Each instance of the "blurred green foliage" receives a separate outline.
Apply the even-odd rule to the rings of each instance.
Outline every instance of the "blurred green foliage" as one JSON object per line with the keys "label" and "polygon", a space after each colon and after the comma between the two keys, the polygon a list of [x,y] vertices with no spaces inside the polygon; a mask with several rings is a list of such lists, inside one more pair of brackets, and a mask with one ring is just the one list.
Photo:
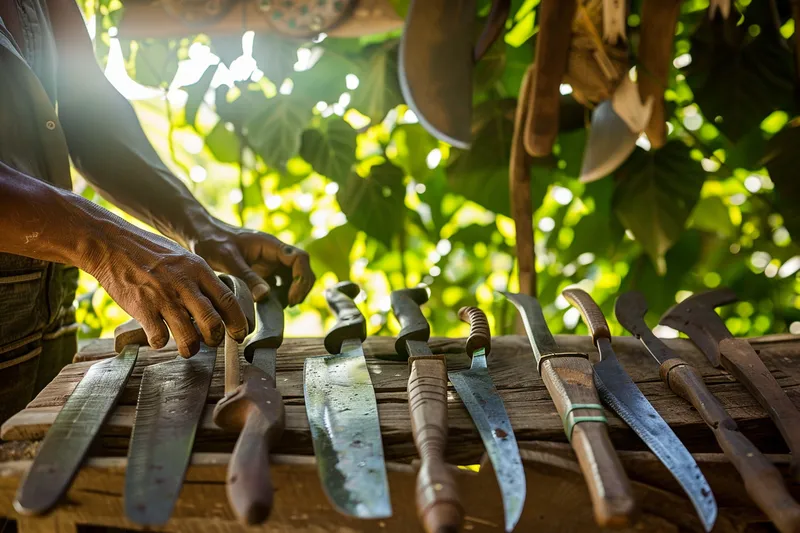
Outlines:
{"label": "blurred green foliage", "polygon": [[[532,60],[537,24],[538,0],[516,0],[504,35],[478,67],[475,84],[475,144],[469,153],[448,147],[427,133],[403,104],[397,77],[398,32],[365,38],[296,42],[265,35],[210,39],[203,35],[176,40],[119,41],[128,74],[140,84],[158,89],[154,97],[133,102],[140,119],[160,154],[210,211],[224,220],[268,232],[310,251],[319,282],[307,301],[287,312],[287,336],[319,336],[333,323],[320,289],[342,279],[351,278],[365,289],[358,301],[367,318],[371,335],[397,333],[398,325],[390,311],[389,291],[422,283],[430,286],[431,300],[424,308],[435,335],[464,335],[468,328],[456,318],[459,306],[479,304],[487,313],[494,334],[512,333],[514,311],[492,291],[517,288],[514,225],[509,217],[508,166],[513,114],[522,75]],[[577,181],[586,135],[585,129],[561,132],[551,161],[532,170],[539,297],[554,332],[587,332],[559,292],[578,283],[600,303],[616,335],[624,332],[613,319],[613,300],[621,291],[637,288],[649,298],[651,326],[668,306],[693,292],[724,286],[733,288],[743,301],[720,311],[734,335],[758,335],[800,328],[799,215],[800,129],[792,63],[794,31],[787,2],[736,2],[737,10],[726,23],[708,21],[706,0],[684,1],[676,33],[674,66],[666,94],[670,136],[666,147],[648,152],[646,140],[614,175],[585,186]],[[107,334],[126,317],[89,276],[83,276],[79,301],[84,336]],[[123,6],[119,0],[85,0],[85,16],[94,30],[98,62],[107,64]],[[634,0],[628,22],[632,56],[637,52],[639,2]],[[107,205],[78,179],[84,195]],[[401,13],[408,4],[402,0],[392,0]]]}

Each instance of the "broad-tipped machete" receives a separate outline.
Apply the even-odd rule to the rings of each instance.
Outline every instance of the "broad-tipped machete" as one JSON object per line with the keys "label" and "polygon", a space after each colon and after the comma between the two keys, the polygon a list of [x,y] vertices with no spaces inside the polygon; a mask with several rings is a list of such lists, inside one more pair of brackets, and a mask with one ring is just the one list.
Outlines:
{"label": "broad-tipped machete", "polygon": [[[250,364],[245,368],[242,383],[232,390],[228,390],[229,382],[226,375],[226,394],[216,405],[213,417],[215,423],[223,429],[240,432],[228,464],[226,488],[229,502],[240,522],[249,525],[260,524],[267,520],[272,510],[274,491],[271,479],[269,459],[270,449],[280,440],[284,427],[285,412],[281,395],[277,389],[275,377],[277,349],[282,344],[284,320],[282,296],[288,284],[277,286],[272,283],[272,290],[266,299],[256,304],[256,329],[245,341],[244,356]],[[235,356],[238,363],[238,349],[231,351],[230,357]],[[239,379],[230,379],[231,384]]]}
{"label": "broad-tipped machete", "polygon": [[30,468],[20,484],[14,503],[15,511],[25,515],[43,514],[52,508],[67,491],[79,469],[90,447],[118,400],[133,369],[137,359],[140,345],[148,345],[147,337],[138,322],[133,319],[115,328],[115,349],[117,356],[93,364],[68,398],[46,435]]}
{"label": "broad-tipped machete", "polygon": [[458,148],[469,149],[472,141],[472,120],[473,66],[486,52],[502,32],[510,9],[510,0],[493,0],[486,26],[474,49],[474,24],[477,13],[476,0],[411,0],[400,45],[398,66],[401,91],[408,106],[414,112],[425,129],[437,138]]}
{"label": "broad-tipped machete", "polygon": [[459,310],[459,318],[470,325],[470,333],[466,343],[466,351],[472,358],[471,368],[467,370],[447,373],[449,378],[466,407],[479,432],[494,469],[502,495],[505,519],[505,528],[508,533],[514,529],[522,513],[526,496],[526,480],[525,473],[514,433],[502,400],[495,387],[487,369],[487,359],[491,352],[491,337],[487,319],[483,311],[475,307],[464,307]]}
{"label": "broad-tipped machete", "polygon": [[428,299],[427,289],[421,288],[395,290],[391,294],[391,307],[402,328],[398,335],[395,345],[395,351],[409,361],[408,400],[412,431],[421,462],[416,483],[416,503],[418,515],[426,533],[454,532],[461,529],[464,513],[458,492],[458,486],[444,458],[448,432],[447,419],[447,377],[446,360],[443,355],[434,355],[427,344],[430,334],[430,327],[420,308]]}
{"label": "broad-tipped machete", "polygon": [[602,527],[621,527],[629,523],[636,507],[630,483],[610,440],[607,430],[607,421],[594,383],[592,366],[586,353],[565,352],[560,349],[547,326],[538,300],[532,296],[503,292],[505,296],[516,306],[521,315],[541,377],[563,422],[565,432],[574,450],[590,492],[596,522]]}
{"label": "broad-tipped machete", "polygon": [[610,331],[601,310],[586,292],[580,289],[567,289],[561,294],[580,311],[590,330],[593,342],[600,354],[600,361],[594,364],[595,379],[601,399],[613,409],[644,442],[681,485],[691,500],[706,531],[710,531],[715,523],[718,511],[716,502],[711,489],[694,459],[682,443],[638,388],[620,364],[612,348]]}
{"label": "broad-tipped machete", "polygon": [[[218,350],[201,343],[199,352],[189,359],[179,356],[174,360],[147,366],[143,373],[128,453],[124,495],[126,516],[134,523],[149,526],[164,525],[169,519],[181,489],[190,458],[197,428],[205,406]],[[246,302],[252,310],[252,295],[248,294],[234,293],[242,309],[246,311]],[[248,329],[253,329],[252,319],[248,315]],[[238,286],[248,288],[240,282]],[[225,282],[225,276],[219,276]]]}
{"label": "broad-tipped machete", "polygon": [[325,348],[331,355],[307,358],[304,365],[304,386],[305,402],[321,483],[332,505],[341,513],[361,518],[386,518],[392,515],[376,398],[365,359],[362,344],[366,337],[366,321],[352,300],[359,294],[360,288],[354,283],[345,281],[325,290],[327,303],[337,317],[337,322],[325,337]]}
{"label": "broad-tipped machete", "polygon": [[706,386],[700,374],[688,363],[656,337],[647,325],[644,319],[647,309],[646,300],[640,292],[632,291],[619,296],[615,305],[615,313],[619,323],[641,341],[659,365],[660,377],[674,393],[693,405],[714,434],[720,447],[742,477],[746,489],[751,498],[776,526],[781,533],[792,533],[800,531],[800,507],[787,490],[780,472],[740,431],[735,421]]}
{"label": "broad-tipped machete", "polygon": [[660,320],[660,324],[671,327],[688,335],[706,356],[713,366],[722,367],[742,383],[768,413],[779,430],[787,444],[791,453],[791,470],[795,482],[800,482],[800,413],[747,340],[734,338],[719,315],[715,311],[716,307],[737,301],[736,293],[728,289],[716,289],[691,296],[667,310]]}

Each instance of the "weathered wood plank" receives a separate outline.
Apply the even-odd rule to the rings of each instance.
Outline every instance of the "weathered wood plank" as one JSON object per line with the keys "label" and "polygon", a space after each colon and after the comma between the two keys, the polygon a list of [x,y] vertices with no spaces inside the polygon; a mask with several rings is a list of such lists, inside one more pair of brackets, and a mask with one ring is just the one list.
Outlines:
{"label": "weathered wood plank", "polygon": [[[490,372],[504,401],[517,437],[521,442],[540,441],[565,442],[560,419],[537,372],[527,340],[520,336],[506,336],[493,339],[493,352],[490,357]],[[365,348],[378,401],[387,459],[408,462],[418,457],[412,439],[406,397],[407,363],[379,359],[393,354],[394,339],[387,337],[368,338]],[[620,361],[643,392],[692,452],[718,452],[711,433],[691,407],[673,394],[658,378],[658,367],[637,341],[630,337],[616,337],[613,344]],[[765,453],[784,453],[786,449],[776,429],[764,411],[742,386],[725,372],[711,367],[690,341],[683,339],[666,340],[681,356],[696,366],[713,392],[737,421],[745,434]],[[277,452],[311,456],[312,450],[303,401],[302,372],[304,358],[325,353],[321,339],[287,339],[279,351],[277,381],[286,405],[286,431]],[[78,355],[76,363],[67,367],[29,406],[3,425],[2,438],[6,440],[41,439],[63,403],[93,361],[81,361],[83,355]],[[158,351],[143,349],[119,406],[104,429],[99,444],[103,454],[124,455],[132,423],[138,388],[144,366],[176,357],[174,345]],[[767,366],[796,405],[800,406],[800,337],[784,335],[753,339],[752,343],[761,354]],[[478,434],[454,390],[449,388],[449,427],[448,460],[463,464],[476,462],[484,450]],[[231,451],[236,436],[224,433],[211,422],[211,403],[207,409],[197,438],[196,451]],[[464,339],[433,338],[431,342],[432,352],[446,354],[449,370],[467,368],[469,361],[464,351]],[[643,450],[643,445],[621,420],[608,411],[610,430],[615,446],[623,450]],[[587,336],[556,336],[563,349],[595,352]],[[220,353],[209,398],[213,403],[223,395],[223,367]],[[111,340],[99,340],[87,347],[86,356],[91,359],[112,354]]]}

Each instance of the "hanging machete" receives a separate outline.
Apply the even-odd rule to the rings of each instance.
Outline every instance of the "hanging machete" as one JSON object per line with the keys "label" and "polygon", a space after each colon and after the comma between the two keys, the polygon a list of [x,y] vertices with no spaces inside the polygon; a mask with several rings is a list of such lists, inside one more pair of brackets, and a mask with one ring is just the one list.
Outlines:
{"label": "hanging machete", "polygon": [[131,319],[115,329],[115,349],[118,355],[92,365],[69,397],[48,431],[30,468],[22,480],[14,502],[14,507],[20,514],[29,515],[43,514],[52,508],[69,488],[95,438],[117,402],[134,367],[140,346],[148,344],[146,335],[137,320]]}
{"label": "hanging machete", "polygon": [[487,318],[481,310],[475,307],[464,307],[459,310],[459,318],[470,325],[470,333],[466,343],[466,351],[472,358],[471,369],[448,373],[449,378],[466,407],[479,432],[494,469],[502,495],[505,518],[505,530],[510,533],[515,527],[522,513],[526,496],[526,476],[513,430],[502,400],[494,385],[487,368],[487,359],[491,351],[491,338]]}
{"label": "hanging machete", "polygon": [[[188,359],[178,356],[175,360],[151,365],[145,368],[142,378],[128,453],[124,495],[126,516],[135,523],[148,526],[160,526],[168,521],[181,489],[190,458],[197,428],[205,406],[218,350],[201,343],[199,352]],[[248,318],[248,330],[253,329],[252,312],[247,313],[248,306],[252,309],[252,295],[241,291],[233,293]],[[248,289],[242,282],[234,285],[232,276],[219,275],[226,285]]]}
{"label": "hanging machete", "polygon": [[376,398],[365,359],[362,344],[366,337],[366,321],[352,300],[359,294],[360,288],[354,283],[345,281],[325,290],[327,303],[337,317],[337,322],[325,337],[325,348],[331,355],[306,358],[304,365],[304,388],[305,402],[321,483],[332,505],[341,513],[360,518],[386,518],[392,515]]}
{"label": "hanging machete", "polygon": [[592,339],[600,354],[600,361],[594,364],[595,381],[602,400],[615,411],[642,440],[676,479],[690,498],[706,531],[712,530],[717,516],[717,505],[711,489],[691,454],[630,378],[620,364],[612,348],[610,331],[601,310],[586,292],[580,289],[566,289],[562,294],[572,305],[578,308],[591,333]]}

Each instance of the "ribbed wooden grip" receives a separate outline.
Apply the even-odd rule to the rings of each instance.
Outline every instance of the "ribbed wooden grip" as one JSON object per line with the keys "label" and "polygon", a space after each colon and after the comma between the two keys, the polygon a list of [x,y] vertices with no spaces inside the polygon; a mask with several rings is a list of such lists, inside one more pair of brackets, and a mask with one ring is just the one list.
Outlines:
{"label": "ribbed wooden grip", "polygon": [[466,344],[466,351],[470,356],[483,347],[488,354],[491,350],[491,336],[487,318],[483,311],[478,308],[470,306],[464,306],[459,311],[459,318],[470,325],[470,332]]}
{"label": "ribbed wooden grip", "polygon": [[722,366],[742,383],[768,413],[783,437],[791,453],[791,472],[795,482],[800,483],[800,413],[772,375],[769,370],[746,339],[722,339],[719,344]]}
{"label": "ribbed wooden grip", "polygon": [[416,500],[418,515],[427,533],[454,532],[460,529],[463,519],[463,510],[460,500],[456,483],[444,458],[444,452],[447,440],[447,384],[446,369],[443,361],[435,359],[417,359],[412,361],[408,385],[408,400],[414,439],[421,461],[416,487]]}
{"label": "ribbed wooden grip", "polygon": [[741,476],[748,493],[753,500],[782,533],[795,533],[800,531],[800,507],[787,490],[782,476],[775,466],[740,432],[735,422],[709,390],[696,370],[678,357],[665,361],[659,369],[662,378],[676,394],[693,405],[713,432],[721,448]]}
{"label": "ribbed wooden grip", "polygon": [[596,345],[598,339],[603,338],[611,339],[609,328],[603,313],[588,293],[580,289],[566,289],[561,294],[574,306],[578,308],[591,333],[593,341]]}
{"label": "ribbed wooden grip", "polygon": [[240,521],[247,525],[260,524],[267,520],[272,509],[274,491],[271,477],[269,459],[269,440],[267,436],[270,430],[270,424],[257,409],[252,409],[240,434],[229,461],[226,486],[229,503]]}
{"label": "ribbed wooden grip", "polygon": [[[630,483],[608,436],[606,424],[602,422],[582,421],[575,424],[572,433],[571,443],[588,486],[596,522],[602,527],[623,527],[629,523],[636,507]],[[575,404],[592,405],[601,405],[594,383],[592,366],[587,359],[579,357],[558,357],[544,360],[541,365],[541,376],[563,421],[569,412],[575,417],[592,417],[603,413],[595,409],[572,409]]]}

